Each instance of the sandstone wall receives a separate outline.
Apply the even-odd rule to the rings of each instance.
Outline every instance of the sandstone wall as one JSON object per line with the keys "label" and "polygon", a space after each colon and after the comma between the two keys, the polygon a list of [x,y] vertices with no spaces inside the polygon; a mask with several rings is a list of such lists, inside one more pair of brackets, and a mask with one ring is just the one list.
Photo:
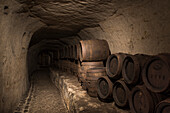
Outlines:
{"label": "sandstone wall", "polygon": [[116,14],[110,17],[104,21],[99,23],[98,27],[91,28],[87,28],[82,30],[78,33],[81,38],[84,39],[89,38],[106,39],[108,42],[112,53],[123,52],[135,54],[136,53],[155,54],[163,52],[170,52],[170,1],[168,0],[161,1],[159,0],[151,0],[142,5],[138,4],[139,5],[133,5],[126,8],[120,8],[116,13]]}
{"label": "sandstone wall", "polygon": [[41,24],[35,20],[28,17],[28,14],[24,14],[19,12],[20,8],[19,10],[20,5],[14,1],[7,1],[4,0],[0,1],[0,113],[11,113],[15,105],[26,91],[28,87],[28,83],[27,64],[26,60],[27,58],[27,50],[32,34],[35,30],[41,26]]}

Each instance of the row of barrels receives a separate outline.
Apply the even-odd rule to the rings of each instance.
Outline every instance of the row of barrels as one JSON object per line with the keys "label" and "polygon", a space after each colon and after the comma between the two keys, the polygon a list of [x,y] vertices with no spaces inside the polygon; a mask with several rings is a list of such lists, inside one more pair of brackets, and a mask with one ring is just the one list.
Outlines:
{"label": "row of barrels", "polygon": [[55,59],[59,59],[66,60],[66,59],[73,60],[77,60],[83,62],[100,61],[106,60],[110,53],[109,45],[108,44],[106,40],[92,39],[94,40],[83,40],[79,41],[79,43],[73,45],[69,45],[65,46],[62,48],[58,50],[54,53]]}
{"label": "row of barrels", "polygon": [[[102,101],[115,101],[116,105],[120,107],[121,108],[125,108],[130,107],[131,112],[134,113],[169,113],[170,107],[169,98],[168,98],[170,94],[170,86],[169,88],[170,82],[170,54],[166,53],[157,55],[156,56],[152,56],[140,54],[133,55],[121,53],[116,53],[118,54],[113,54],[108,57],[106,64],[106,73],[101,74],[99,70],[98,72],[100,76],[91,76],[91,80],[95,80],[92,83],[94,84],[89,83],[88,76],[92,74],[88,72],[94,69],[89,69],[86,74],[87,86],[90,84],[93,90],[93,95],[89,94],[90,96],[97,97]],[[87,90],[88,92],[88,87]]]}
{"label": "row of barrels", "polygon": [[[77,52],[77,58],[71,57],[60,57],[58,61],[58,67],[62,70],[70,72],[78,77],[78,80],[81,84],[82,88],[86,90],[89,95],[93,97],[98,97],[101,101],[105,102],[109,102],[114,100],[117,106],[121,108],[130,108],[132,113],[169,113],[170,105],[169,97],[170,93],[170,62],[169,57],[170,59],[170,54],[166,53],[160,54],[153,56],[141,54],[132,55],[123,53],[119,53],[113,54],[109,56],[110,52],[109,49],[102,50],[103,47],[99,49],[89,50],[88,48],[92,49],[99,46],[93,44],[96,42],[93,40],[87,40],[86,44],[82,47],[83,43],[76,44]],[[106,52],[108,55],[100,57],[100,56]],[[103,62],[107,59],[106,64]],[[104,40],[98,40],[99,42]]]}
{"label": "row of barrels", "polygon": [[106,40],[92,39],[94,40],[82,40],[78,43],[74,45],[70,45],[66,46],[59,50],[57,54],[55,54],[55,58],[58,59],[58,64],[60,69],[65,71],[70,72],[78,77],[78,81],[79,81],[83,89],[85,89],[87,88],[86,83],[86,75],[87,71],[89,68],[104,67],[104,60],[105,62],[110,54],[110,51],[109,46]]}

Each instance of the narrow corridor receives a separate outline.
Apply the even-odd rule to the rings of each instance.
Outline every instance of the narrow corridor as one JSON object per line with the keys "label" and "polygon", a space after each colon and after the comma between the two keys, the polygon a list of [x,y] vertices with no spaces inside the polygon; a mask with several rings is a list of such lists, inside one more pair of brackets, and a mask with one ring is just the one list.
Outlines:
{"label": "narrow corridor", "polygon": [[67,111],[64,105],[64,103],[61,98],[59,91],[52,83],[50,79],[49,74],[50,72],[46,69],[42,70],[41,70],[34,73],[32,77],[32,82],[30,90],[28,94],[28,96],[25,100],[24,105],[25,103],[24,109],[20,108],[18,109],[22,109],[21,111],[25,113],[67,113]]}

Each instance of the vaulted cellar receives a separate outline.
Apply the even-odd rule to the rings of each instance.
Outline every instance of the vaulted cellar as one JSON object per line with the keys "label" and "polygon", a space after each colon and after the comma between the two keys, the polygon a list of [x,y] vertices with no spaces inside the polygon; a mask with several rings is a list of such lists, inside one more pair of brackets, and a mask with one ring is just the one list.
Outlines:
{"label": "vaulted cellar", "polygon": [[[131,112],[142,113],[169,113],[170,105],[169,97],[170,65],[169,55],[170,51],[170,0],[83,0],[0,0],[0,113],[9,113],[13,112],[18,113],[24,112],[35,113],[56,113],[74,112],[89,113],[93,112],[110,113],[127,113]],[[99,62],[103,62],[103,67],[97,70],[107,71],[107,63],[111,55],[115,55],[117,53],[121,53],[128,56],[138,54],[144,54],[150,59],[155,58],[164,59],[154,64],[156,70],[163,68],[163,71],[156,71],[154,76],[160,79],[160,83],[155,80],[153,83],[160,88],[162,84],[168,84],[166,91],[150,90],[150,87],[141,87],[146,81],[143,82],[137,81],[138,86],[136,89],[136,84],[131,84],[127,87],[132,91],[145,90],[146,94],[143,98],[141,92],[134,97],[137,106],[134,108],[130,106],[130,101],[125,107],[121,107],[121,104],[115,104],[114,98],[105,100],[91,97],[86,92],[87,88],[84,88],[83,84],[78,82],[74,69],[78,70],[79,66],[83,65],[79,58],[71,56],[71,54],[78,55],[78,45],[82,45],[84,41],[93,41],[86,44],[86,47],[90,46],[93,51],[88,53],[95,55],[100,54],[95,58]],[[100,78],[105,80],[109,79],[112,85],[119,85],[127,86],[124,80],[121,76],[119,83],[106,73],[106,78]],[[129,95],[125,95],[121,91],[117,93],[122,95],[123,102],[125,96],[129,100],[131,92]],[[150,99],[156,100],[157,95],[161,95],[158,102],[154,102]],[[107,45],[102,45],[102,43],[92,44],[98,42],[106,41]],[[113,62],[110,67],[114,68],[114,66],[119,62]],[[127,70],[121,70],[120,75],[123,76],[123,72]],[[88,70],[89,73],[95,71],[94,67],[92,66],[94,70]],[[132,70],[128,69],[131,76],[133,74]],[[103,86],[103,91],[110,90]],[[129,68],[133,68],[133,64],[129,64]],[[165,108],[159,108],[159,106],[165,106],[169,106]],[[92,60],[93,64],[95,59],[89,56]],[[91,53],[96,49],[97,53]],[[115,69],[110,72],[116,73]],[[84,51],[89,51],[87,47]],[[99,55],[102,59],[97,59]],[[148,71],[149,69],[141,72]],[[146,96],[149,101],[147,101]]]}

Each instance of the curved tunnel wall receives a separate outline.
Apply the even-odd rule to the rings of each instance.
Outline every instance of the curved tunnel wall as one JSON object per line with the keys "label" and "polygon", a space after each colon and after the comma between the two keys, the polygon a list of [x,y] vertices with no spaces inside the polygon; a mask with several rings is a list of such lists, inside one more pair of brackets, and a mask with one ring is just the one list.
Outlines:
{"label": "curved tunnel wall", "polygon": [[[87,27],[91,22],[89,18],[90,23],[87,24],[82,27],[68,25],[71,29],[71,27],[75,28],[77,33],[77,28],[82,30],[76,34],[79,36],[72,36],[80,39],[104,39],[108,41],[110,48],[112,53],[120,52],[133,53],[131,54],[137,53],[156,54],[162,52],[170,52],[170,31],[169,33],[170,25],[170,13],[169,8],[170,0],[159,1],[161,0],[148,0],[143,2],[139,0],[133,4],[126,2],[111,13],[109,18],[102,19],[95,21],[94,27]],[[13,0],[2,0],[0,4],[0,29],[1,33],[0,42],[0,80],[3,82],[0,82],[0,112],[10,112],[21,98],[24,93],[25,93],[29,86],[28,79],[28,71],[30,73],[37,68],[35,63],[37,54],[47,45],[43,44],[37,48],[31,49],[28,51],[31,38],[35,32],[43,27],[49,27],[44,23],[40,21],[39,22],[39,18],[30,16],[28,12],[26,14],[23,9],[22,11],[21,4]],[[55,35],[52,37],[60,37],[66,45],[69,44],[74,43],[74,41],[70,42],[70,36],[64,38],[60,35]],[[33,62],[29,71],[27,65],[28,62]],[[57,29],[64,33],[68,32],[68,28],[66,31]],[[94,15],[92,16],[96,18],[101,14]],[[74,23],[78,24],[74,20],[73,24]],[[112,4],[109,8],[112,8]],[[106,14],[103,12],[104,16]],[[53,33],[55,30],[53,28]],[[47,38],[49,38],[47,34]],[[109,12],[112,10],[110,9]]]}
{"label": "curved tunnel wall", "polygon": [[[6,113],[13,112],[11,111],[27,90],[29,86],[28,81],[27,65],[26,63],[27,55],[27,51],[32,34],[41,26],[45,25],[44,24],[35,19],[28,16],[28,14],[21,13],[17,13],[19,9],[20,5],[17,2],[9,0],[11,1],[1,0],[3,1],[0,1],[0,49],[0,112],[2,113]],[[8,9],[4,8],[8,6]]]}

